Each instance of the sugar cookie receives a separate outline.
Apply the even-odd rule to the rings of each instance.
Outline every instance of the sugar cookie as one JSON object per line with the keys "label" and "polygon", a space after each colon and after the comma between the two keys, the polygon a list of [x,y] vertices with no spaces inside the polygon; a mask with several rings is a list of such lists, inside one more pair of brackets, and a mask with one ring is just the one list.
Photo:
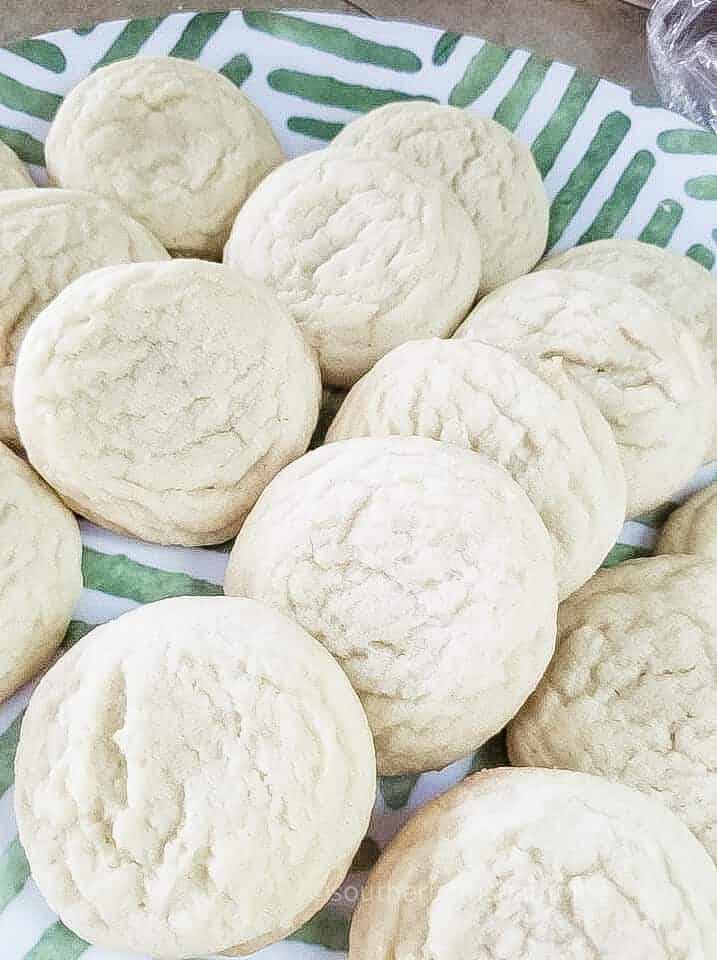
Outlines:
{"label": "sugar cookie", "polygon": [[555,637],[556,587],[552,546],[547,531],[524,492],[501,467],[484,457],[459,447],[414,436],[343,440],[320,447],[283,470],[267,488],[246,521],[231,554],[224,591],[261,599],[289,612],[337,658],[363,701],[376,742],[379,773],[398,774],[442,767],[475,749],[503,727],[533,690],[552,655]]}
{"label": "sugar cookie", "polygon": [[373,110],[346,125],[333,142],[337,147],[358,150],[372,154],[398,154],[424,168],[430,175],[440,179],[454,192],[473,220],[480,236],[482,251],[481,290],[487,292],[531,270],[544,252],[548,229],[549,203],[541,177],[529,148],[497,122],[464,109],[423,101],[401,101]]}
{"label": "sugar cookie", "polygon": [[292,932],[324,903],[341,881],[367,828],[375,793],[374,754],[366,718],[345,676],[325,650],[287,617],[251,600],[191,597],[152,603],[92,631],[51,669],[33,695],[23,722],[17,756],[15,805],[20,835],[36,884],[63,922],[79,936],[105,949],[134,951],[160,958],[249,953]]}
{"label": "sugar cookie", "polygon": [[384,354],[406,340],[450,335],[472,306],[480,279],[480,240],[469,216],[445,185],[429,179],[424,171],[398,158],[356,156],[350,152],[331,148],[291,160],[266,178],[239,213],[225,251],[225,261],[269,285],[317,351],[325,381],[334,386],[350,386]]}
{"label": "sugar cookie", "polygon": [[49,189],[26,189],[0,192],[0,441],[17,443],[17,435],[11,399],[16,357],[21,341],[34,318],[56,295],[81,274],[106,265],[128,262],[168,259],[168,254],[156,239],[117,207],[87,193]]}
{"label": "sugar cookie", "polygon": [[282,151],[263,113],[227,78],[192,61],[174,57],[137,57],[112,63],[89,74],[65,98],[46,137],[45,152],[50,181],[64,187],[87,189],[118,203],[156,235],[168,249],[180,255],[219,258],[237,211],[260,180],[283,159]]}
{"label": "sugar cookie", "polygon": [[671,513],[662,529],[656,549],[657,554],[691,554],[717,560],[717,483],[713,483],[690,497],[686,502]]}
{"label": "sugar cookie", "polygon": [[[634,240],[611,238],[581,245],[546,259],[539,269],[587,270],[632,283],[657,300],[672,315],[685,323],[710,357],[717,377],[717,338],[714,332],[717,327],[715,319],[717,298],[717,278],[692,259],[650,244]],[[717,437],[708,453],[711,459],[717,459]]]}
{"label": "sugar cookie", "polygon": [[61,643],[82,587],[80,536],[76,520],[31,468],[0,443],[0,703],[46,665]]}
{"label": "sugar cookie", "polygon": [[586,271],[542,271],[516,280],[482,300],[456,335],[480,340],[531,358],[563,357],[566,369],[589,393],[613,428],[621,453],[627,484],[628,516],[634,516],[658,506],[683,485],[702,462],[715,426],[715,386],[710,362],[688,330],[668,314],[655,300],[631,284]]}
{"label": "sugar cookie", "polygon": [[10,147],[0,140],[0,190],[34,187],[35,185],[25,165]]}
{"label": "sugar cookie", "polygon": [[114,266],[85,275],[65,289],[39,316],[23,342],[18,362],[15,395],[16,417],[22,441],[34,466],[75,510],[104,526],[157,542],[196,545],[221,542],[233,536],[264,486],[280,468],[305,451],[317,420],[321,390],[316,360],[298,330],[266,289],[225,265],[188,260]]}
{"label": "sugar cookie", "polygon": [[383,854],[370,877],[351,925],[349,960],[392,960],[396,958],[439,957],[443,960],[514,960],[598,960],[706,960],[717,955],[717,868],[687,829],[661,804],[625,786],[582,774],[559,771],[498,769],[473,776],[420,810]]}
{"label": "sugar cookie", "polygon": [[503,466],[527,493],[553,539],[559,596],[564,599],[595,572],[617,539],[625,519],[625,479],[612,431],[589,397],[563,374],[558,360],[529,367],[510,354],[475,340],[420,340],[400,346],[386,356],[352,388],[329,429],[327,441],[359,436],[415,435],[453,443],[477,451]]}
{"label": "sugar cookie", "polygon": [[559,608],[557,651],[542,682],[509,728],[509,755],[513,764],[575,769],[620,780],[656,797],[682,818],[717,861],[717,739],[714,734],[717,711],[717,562],[694,557],[668,556],[633,560],[601,572]]}

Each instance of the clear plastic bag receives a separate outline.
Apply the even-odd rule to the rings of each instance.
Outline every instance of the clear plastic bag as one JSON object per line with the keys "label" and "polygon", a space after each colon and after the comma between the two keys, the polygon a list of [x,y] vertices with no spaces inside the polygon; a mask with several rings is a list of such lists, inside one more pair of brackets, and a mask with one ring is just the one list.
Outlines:
{"label": "clear plastic bag", "polygon": [[648,19],[647,30],[650,61],[658,92],[665,105],[697,122],[710,127],[717,132],[717,0],[656,0]]}

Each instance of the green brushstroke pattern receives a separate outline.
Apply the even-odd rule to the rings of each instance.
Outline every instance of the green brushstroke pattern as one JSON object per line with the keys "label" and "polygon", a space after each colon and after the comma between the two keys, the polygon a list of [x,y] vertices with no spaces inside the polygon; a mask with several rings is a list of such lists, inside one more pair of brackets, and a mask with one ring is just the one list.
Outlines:
{"label": "green brushstroke pattern", "polygon": [[717,135],[706,131],[696,130],[677,130],[662,131],[657,138],[658,146],[665,152],[675,154],[717,154]]}
{"label": "green brushstroke pattern", "polygon": [[58,922],[48,928],[33,948],[25,954],[24,960],[77,960],[88,949],[89,944],[70,931],[62,923]]}
{"label": "green brushstroke pattern", "polygon": [[8,50],[21,57],[55,73],[62,73],[66,68],[67,64],[63,51],[56,45],[46,40],[37,38],[38,39],[25,39],[12,42],[5,45]]}
{"label": "green brushstroke pattern", "polygon": [[688,196],[694,199],[712,201],[717,200],[717,174],[710,174],[693,178],[687,181],[685,185],[685,191]]}
{"label": "green brushstroke pattern", "polygon": [[7,107],[44,120],[52,120],[62,101],[62,97],[56,94],[33,88],[24,84],[5,74],[0,74],[0,102]]}
{"label": "green brushstroke pattern", "polygon": [[473,103],[486,91],[496,78],[509,58],[512,51],[486,41],[477,54],[471,59],[462,78],[454,87],[449,97],[449,104],[460,107],[465,107]]}
{"label": "green brushstroke pattern", "polygon": [[0,797],[4,794],[14,782],[14,763],[24,710],[0,735]]}
{"label": "green brushstroke pattern", "polygon": [[613,567],[624,561],[639,558],[651,556],[653,551],[648,548],[626,544],[618,543],[612,549],[601,565],[604,568],[608,568]]}
{"label": "green brushstroke pattern", "polygon": [[68,650],[87,634],[93,630],[96,624],[90,624],[82,621],[74,620],[70,624],[64,638],[61,648],[63,652]]}
{"label": "green brushstroke pattern", "polygon": [[444,65],[448,60],[454,51],[462,36],[461,34],[452,32],[444,32],[436,43],[432,56],[432,61],[434,65],[439,66]]}
{"label": "green brushstroke pattern", "polygon": [[243,15],[246,23],[252,28],[301,45],[315,48],[344,59],[356,62],[367,63],[401,72],[413,73],[420,71],[422,64],[420,58],[412,51],[398,47],[385,45],[364,39],[342,28],[316,23],[283,13],[260,11],[245,11]]}
{"label": "green brushstroke pattern", "polygon": [[324,121],[316,118],[298,117],[288,117],[287,124],[288,129],[294,132],[327,142],[333,140],[336,135],[343,129],[344,124]]}
{"label": "green brushstroke pattern", "polygon": [[496,109],[494,113],[494,119],[511,131],[515,131],[535,95],[541,87],[551,63],[552,62],[533,53],[523,67],[516,81]]}
{"label": "green brushstroke pattern", "polygon": [[289,69],[279,68],[268,74],[267,81],[270,87],[278,92],[293,95],[317,103],[334,106],[357,112],[365,112],[388,103],[415,99],[426,100],[435,102],[435,98],[421,95],[414,95],[392,89],[381,89],[346,83],[332,77],[315,75]]}
{"label": "green brushstroke pattern", "polygon": [[350,918],[327,905],[320,910],[316,915],[297,931],[289,937],[289,939],[312,944],[318,944],[335,951],[346,951],[348,947],[348,937],[350,922]]}
{"label": "green brushstroke pattern", "polygon": [[551,247],[558,241],[580,207],[585,198],[619,147],[629,130],[631,121],[624,113],[616,110],[603,119],[587,150],[570,175],[568,180],[555,197],[551,206],[550,224],[547,247]]}
{"label": "green brushstroke pattern", "polygon": [[170,597],[191,595],[198,596],[214,596],[223,594],[221,587],[208,581],[193,578],[185,573],[163,571],[134,561],[122,554],[112,555],[100,553],[85,547],[83,551],[82,567],[85,586],[108,594],[133,600],[140,603],[147,603]]}
{"label": "green brushstroke pattern", "polygon": [[535,139],[531,149],[543,179],[552,168],[559,154],[584,111],[598,84],[598,79],[587,75],[576,73],[572,78],[551,118]]}
{"label": "green brushstroke pattern", "polygon": [[708,248],[701,244],[694,244],[687,250],[686,255],[694,260],[706,269],[711,271],[715,263],[715,254]]}
{"label": "green brushstroke pattern", "polygon": [[588,229],[580,238],[579,243],[584,243],[613,236],[631,209],[640,191],[649,178],[656,163],[654,155],[649,150],[640,150],[632,159],[621,175],[613,191]]}
{"label": "green brushstroke pattern", "polygon": [[241,87],[252,71],[252,66],[248,57],[244,54],[239,54],[234,57],[223,66],[219,72],[233,82],[236,86]]}
{"label": "green brushstroke pattern", "polygon": [[30,875],[29,865],[26,856],[18,838],[15,838],[0,854],[0,911],[4,910],[8,903],[18,895],[23,888]]}
{"label": "green brushstroke pattern", "polygon": [[400,809],[406,805],[415,786],[418,779],[417,775],[403,775],[401,776],[388,776],[379,778],[379,789],[387,807],[393,810]]}
{"label": "green brushstroke pattern", "polygon": [[667,245],[683,215],[683,207],[674,200],[666,199],[659,204],[648,223],[637,238],[644,242],[663,247]]}
{"label": "green brushstroke pattern", "polygon": [[6,127],[0,125],[0,139],[16,153],[19,158],[25,162],[43,166],[45,162],[44,157],[44,145],[26,132]]}
{"label": "green brushstroke pattern", "polygon": [[206,45],[219,28],[229,13],[198,13],[188,23],[179,39],[168,55],[186,59],[197,59]]}
{"label": "green brushstroke pattern", "polygon": [[93,70],[119,60],[131,57],[137,54],[143,45],[155,31],[164,18],[159,17],[132,20],[127,24],[99,61],[95,65]]}

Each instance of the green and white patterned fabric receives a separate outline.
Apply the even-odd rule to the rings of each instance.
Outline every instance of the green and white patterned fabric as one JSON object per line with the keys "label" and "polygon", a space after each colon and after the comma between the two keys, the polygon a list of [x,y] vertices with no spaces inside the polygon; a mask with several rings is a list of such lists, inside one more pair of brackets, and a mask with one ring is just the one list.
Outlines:
{"label": "green and white patterned fabric", "polygon": [[[166,54],[199,60],[230,77],[264,110],[290,156],[321,147],[356,115],[393,100],[420,97],[446,102],[493,116],[531,145],[552,200],[549,244],[558,248],[613,235],[635,237],[688,254],[712,271],[717,255],[717,137],[664,110],[640,106],[626,90],[521,50],[510,51],[481,40],[415,25],[333,15],[235,12],[203,14],[183,13],[155,19],[112,22],[13,43],[0,51],[0,137],[28,162],[38,182],[43,183],[43,139],[64,93],[95,67],[136,54]],[[83,522],[85,589],[66,640],[68,646],[91,627],[139,604],[181,594],[220,594],[227,549],[161,549],[110,534]],[[12,814],[13,762],[22,714],[29,695],[29,687],[0,707],[0,957],[4,960],[120,960],[120,954],[88,946],[59,923],[33,885]],[[268,960],[314,960],[346,947],[351,910],[366,872],[388,840],[416,807],[477,768],[505,763],[504,743],[499,736],[476,754],[440,773],[382,780],[372,828],[356,858],[353,873],[329,905],[292,938],[261,953]],[[627,524],[607,563],[650,551],[663,511]],[[697,487],[717,476],[716,464],[694,478]]]}

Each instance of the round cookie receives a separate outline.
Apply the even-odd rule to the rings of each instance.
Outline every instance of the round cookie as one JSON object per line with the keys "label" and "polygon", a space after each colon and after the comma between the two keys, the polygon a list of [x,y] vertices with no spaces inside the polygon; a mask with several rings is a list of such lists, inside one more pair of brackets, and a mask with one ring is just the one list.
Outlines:
{"label": "round cookie", "polygon": [[504,726],[535,687],[552,654],[555,640],[556,588],[550,537],[526,495],[502,468],[486,458],[453,445],[415,437],[350,439],[322,446],[288,467],[267,487],[238,536],[227,569],[225,593],[262,599],[288,612],[336,657],[362,699],[375,739],[379,773],[398,774],[440,768],[474,750]]}
{"label": "round cookie", "polygon": [[25,165],[10,147],[0,140],[0,190],[34,187],[35,185]]}
{"label": "round cookie", "polygon": [[422,101],[392,103],[370,112],[346,125],[333,142],[337,147],[358,150],[374,155],[397,154],[422,167],[432,176],[443,181],[451,189],[470,215],[479,233],[482,249],[481,291],[487,292],[532,269],[544,252],[548,233],[549,202],[538,170],[528,147],[497,122],[456,107]]}
{"label": "round cookie", "polygon": [[694,557],[668,556],[631,561],[601,572],[559,608],[557,651],[541,683],[509,728],[508,751],[512,764],[575,769],[620,780],[657,798],[679,815],[717,861],[717,641],[717,562]]}
{"label": "round cookie", "polygon": [[627,512],[630,517],[654,508],[685,484],[703,460],[714,429],[715,386],[710,363],[691,334],[651,298],[633,285],[586,271],[549,271],[545,270],[519,279],[483,299],[459,330],[456,336],[474,338],[531,358],[563,357],[567,371],[588,391],[613,429],[620,449],[627,483]]}
{"label": "round cookie", "polygon": [[671,513],[662,529],[656,549],[657,554],[691,554],[717,560],[717,483],[713,483],[690,497],[686,502]]}
{"label": "round cookie", "polygon": [[304,155],[285,164],[266,178],[240,211],[225,250],[224,260],[270,286],[317,350],[325,383],[348,387],[390,349],[409,339],[450,335],[473,304],[480,279],[480,241],[468,214],[444,185],[428,179],[424,171],[398,158],[360,156],[334,148]]}
{"label": "round cookie", "polygon": [[21,439],[34,466],[77,512],[107,527],[155,542],[194,545],[219,543],[233,536],[264,486],[282,466],[305,451],[317,420],[321,390],[316,360],[298,330],[266,289],[227,266],[199,261],[175,261],[115,266],[85,275],[65,289],[38,317],[25,339],[18,360],[14,400]]}
{"label": "round cookie", "polygon": [[82,588],[80,536],[76,520],[31,468],[0,443],[0,703],[47,665],[61,643]]}
{"label": "round cookie", "polygon": [[586,775],[560,771],[503,769],[473,775],[417,812],[383,854],[369,878],[351,926],[349,960],[392,960],[397,957],[486,960],[558,960],[706,960],[717,955],[717,869],[695,838],[663,805],[624,786]]}
{"label": "round cookie", "polygon": [[[538,269],[569,269],[587,270],[632,283],[653,297],[674,317],[685,323],[711,359],[714,372],[717,377],[717,340],[713,328],[717,329],[715,318],[717,311],[717,278],[692,259],[641,241],[612,238],[585,244],[548,258]],[[711,459],[717,459],[717,437],[709,452]]]}
{"label": "round cookie", "polygon": [[141,226],[112,204],[83,192],[48,189],[25,189],[0,192],[0,441],[17,443],[17,435],[12,404],[12,389],[16,356],[25,333],[36,316],[56,295],[81,274],[106,265],[128,262],[169,259],[160,243]]}
{"label": "round cookie", "polygon": [[328,441],[360,436],[416,435],[451,442],[483,454],[506,469],[527,494],[552,537],[560,599],[572,593],[595,572],[615,542],[625,519],[625,482],[617,445],[607,423],[589,398],[563,374],[558,360],[529,367],[510,354],[474,340],[420,340],[400,346],[383,358],[351,389],[327,433]]}
{"label": "round cookie", "polygon": [[366,718],[346,678],[324,649],[288,618],[250,599],[180,598],[147,605],[92,631],[49,671],[32,698],[23,722],[17,756],[15,805],[20,837],[37,886],[69,929],[97,946],[163,957],[249,953],[292,932],[322,906],[343,879],[367,827],[375,795],[374,754]]}
{"label": "round cookie", "polygon": [[50,181],[64,187],[86,189],[117,202],[155,234],[169,250],[180,255],[219,258],[238,209],[262,178],[283,160],[282,151],[264,115],[229,79],[190,60],[172,57],[139,57],[118,61],[89,74],[65,98],[54,119],[44,147]]}

